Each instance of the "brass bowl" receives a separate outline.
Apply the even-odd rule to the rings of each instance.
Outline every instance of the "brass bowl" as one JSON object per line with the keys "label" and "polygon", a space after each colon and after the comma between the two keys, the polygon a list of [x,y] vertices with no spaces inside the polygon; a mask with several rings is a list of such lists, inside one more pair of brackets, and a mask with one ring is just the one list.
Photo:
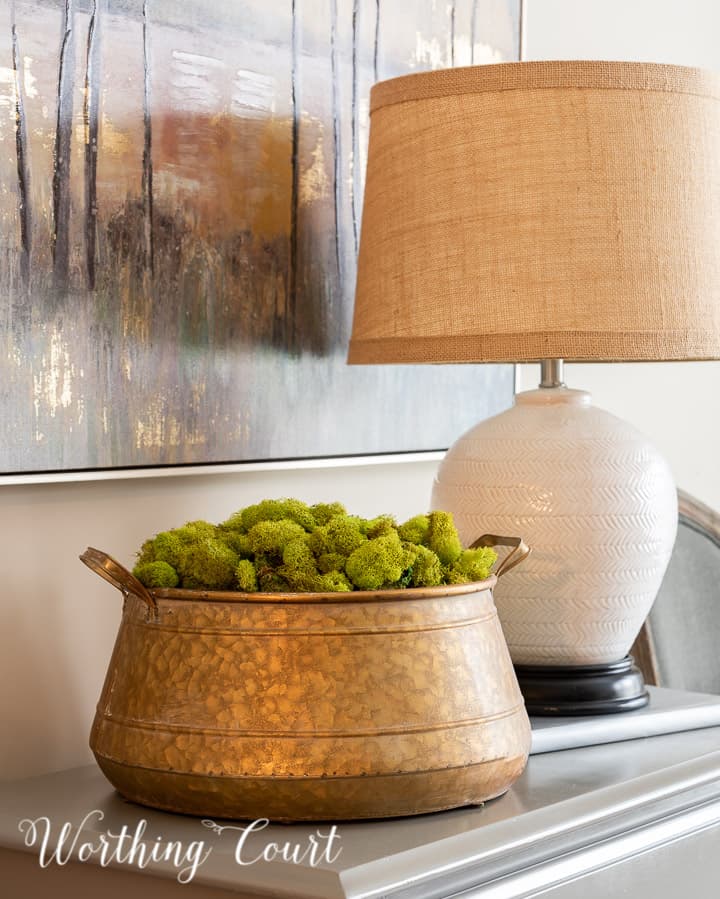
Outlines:
{"label": "brass bowl", "polygon": [[125,594],[122,620],[92,728],[90,746],[109,781],[126,799],[166,810],[204,816],[285,821],[358,819],[416,814],[483,802],[504,793],[525,767],[530,743],[529,723],[492,598],[495,576],[478,583],[433,588],[326,594],[251,594],[146,588],[108,555],[89,548],[81,559]]}

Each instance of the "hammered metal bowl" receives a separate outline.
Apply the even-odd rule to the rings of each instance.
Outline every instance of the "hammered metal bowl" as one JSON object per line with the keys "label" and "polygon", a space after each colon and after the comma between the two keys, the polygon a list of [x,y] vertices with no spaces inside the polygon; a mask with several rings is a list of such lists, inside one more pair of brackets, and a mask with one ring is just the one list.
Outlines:
{"label": "hammered metal bowl", "polygon": [[529,723],[492,598],[496,575],[480,583],[433,588],[326,594],[252,594],[147,588],[105,553],[89,548],[80,559],[123,592],[125,599],[122,620],[92,728],[90,745],[107,779],[125,798],[153,807],[195,815],[245,819],[268,818],[278,821],[361,819],[416,814],[480,803],[504,793],[525,768],[530,744]]}

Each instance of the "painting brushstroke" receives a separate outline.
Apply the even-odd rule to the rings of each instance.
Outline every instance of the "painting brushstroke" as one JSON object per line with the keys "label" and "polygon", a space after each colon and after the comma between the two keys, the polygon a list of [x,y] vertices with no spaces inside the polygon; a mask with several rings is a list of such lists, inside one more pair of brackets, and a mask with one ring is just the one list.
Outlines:
{"label": "painting brushstroke", "polygon": [[143,75],[143,144],[142,167],[142,190],[144,214],[144,239],[146,264],[149,268],[151,275],[154,275],[153,209],[153,172],[152,149],[152,121],[150,109],[150,95],[151,87],[149,38],[148,33],[148,0],[143,0],[142,17]]}
{"label": "painting brushstroke", "polygon": [[268,10],[266,0],[243,0],[230,4],[196,0],[19,0],[0,6],[0,143],[0,177],[7,189],[0,195],[0,366],[0,473],[177,465],[417,451],[443,448],[478,419],[508,406],[512,395],[512,369],[492,366],[350,368],[346,364],[361,217],[370,87],[375,80],[456,62],[516,59],[519,0],[421,2],[409,8],[373,0],[289,0]]}
{"label": "painting brushstroke", "polygon": [[341,283],[343,279],[343,268],[341,258],[340,238],[342,226],[341,217],[342,191],[342,152],[340,130],[339,66],[338,59],[337,34],[337,0],[331,0],[331,21],[330,25],[332,101],[333,153],[333,187],[335,230],[335,260],[338,278]]}
{"label": "painting brushstroke", "polygon": [[380,0],[376,0],[375,7],[375,25],[374,32],[373,55],[373,81],[378,81],[378,62],[379,42],[380,20]]}
{"label": "painting brushstroke", "polygon": [[97,230],[97,162],[99,119],[99,85],[100,45],[98,16],[100,0],[93,0],[88,32],[86,51],[86,68],[83,115],[86,133],[84,162],[85,170],[85,209],[87,286],[90,291],[95,289],[96,248]]}
{"label": "painting brushstroke", "polygon": [[20,220],[21,239],[20,268],[23,283],[27,284],[29,273],[31,242],[31,214],[29,198],[29,168],[27,154],[27,129],[24,110],[23,91],[21,79],[21,63],[15,22],[12,22],[12,53],[15,99],[15,135],[18,194],[18,212]]}
{"label": "painting brushstroke", "polygon": [[68,285],[70,246],[69,227],[71,195],[70,172],[72,137],[73,99],[72,95],[74,58],[73,29],[74,9],[73,0],[65,0],[63,12],[63,34],[58,66],[57,87],[57,114],[55,136],[55,156],[53,180],[53,240],[52,249],[56,290],[65,290]]}

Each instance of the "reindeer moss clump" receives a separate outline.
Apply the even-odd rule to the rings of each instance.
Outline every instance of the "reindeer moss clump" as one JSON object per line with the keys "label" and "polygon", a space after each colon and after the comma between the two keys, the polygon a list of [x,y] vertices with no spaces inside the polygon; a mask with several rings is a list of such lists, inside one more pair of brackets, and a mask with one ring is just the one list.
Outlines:
{"label": "reindeer moss clump", "polygon": [[399,526],[393,517],[385,514],[369,520],[350,515],[341,503],[322,503],[310,506],[297,499],[266,500],[239,510],[218,526],[200,519],[161,533],[143,543],[133,572],[146,587],[265,592],[346,592],[362,590],[399,589],[470,583],[486,579],[497,557],[491,548],[469,550],[462,547],[451,514],[440,511],[415,516]]}
{"label": "reindeer moss clump", "polygon": [[235,573],[236,580],[238,589],[244,592],[256,592],[258,589],[257,573],[253,564],[249,559],[242,559],[238,564]]}
{"label": "reindeer moss clump", "polygon": [[182,586],[193,588],[203,587],[216,590],[225,590],[235,588],[235,573],[240,560],[237,554],[230,548],[219,540],[208,537],[201,537],[196,541],[184,546],[178,562],[178,573],[181,578]]}
{"label": "reindeer moss clump", "polygon": [[489,546],[476,549],[468,549],[463,551],[447,572],[446,582],[454,584],[480,581],[488,577],[493,564],[496,560],[497,554]]}
{"label": "reindeer moss clump", "polygon": [[365,543],[353,551],[347,559],[345,570],[352,582],[358,589],[375,590],[385,587],[389,588],[399,586],[405,572],[411,569],[413,558],[409,550],[404,549],[396,531],[364,541]]}
{"label": "reindeer moss clump", "polygon": [[165,562],[161,561],[157,561],[138,564],[134,570],[134,574],[145,586],[159,588],[163,587],[168,588],[172,588],[177,586],[179,582],[179,577],[175,569]]}

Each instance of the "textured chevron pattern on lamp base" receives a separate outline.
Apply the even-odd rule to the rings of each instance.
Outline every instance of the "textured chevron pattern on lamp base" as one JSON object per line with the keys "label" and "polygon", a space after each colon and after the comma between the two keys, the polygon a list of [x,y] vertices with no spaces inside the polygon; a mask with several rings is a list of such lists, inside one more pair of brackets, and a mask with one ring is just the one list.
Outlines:
{"label": "textured chevron pattern on lamp base", "polygon": [[520,534],[534,551],[522,569],[508,573],[495,591],[496,605],[514,664],[589,665],[614,662],[626,656],[657,594],[674,544],[677,522],[677,494],[670,468],[655,448],[634,427],[592,405],[589,393],[553,386],[519,394],[512,409],[478,424],[452,445],[439,469],[433,490],[432,507],[452,511],[465,546],[485,532]]}

